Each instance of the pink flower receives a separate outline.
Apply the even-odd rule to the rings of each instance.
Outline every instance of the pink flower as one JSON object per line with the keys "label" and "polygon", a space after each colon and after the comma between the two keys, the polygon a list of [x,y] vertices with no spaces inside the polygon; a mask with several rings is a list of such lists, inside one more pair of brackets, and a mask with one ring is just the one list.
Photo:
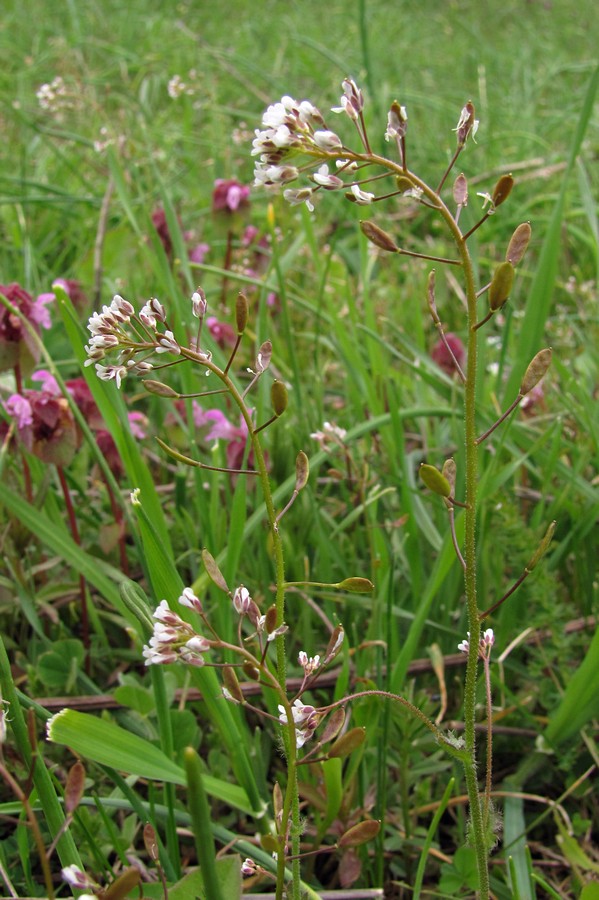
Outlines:
{"label": "pink flower", "polygon": [[173,247],[169,228],[167,223],[166,216],[164,209],[159,207],[152,213],[151,217],[152,223],[162,244],[166,254],[170,258],[172,257]]}
{"label": "pink flower", "polygon": [[58,278],[53,280],[53,285],[57,285],[61,287],[69,297],[75,307],[79,311],[84,310],[88,305],[88,298],[79,281],[74,279],[68,279]]}
{"label": "pink flower", "polygon": [[39,370],[31,376],[31,380],[35,382],[41,382],[40,387],[41,390],[59,397],[61,395],[61,391],[53,375],[48,370]]}
{"label": "pink flower", "polygon": [[204,261],[206,256],[210,249],[210,245],[204,242],[200,242],[190,249],[188,253],[189,259],[190,261],[201,265]]}
{"label": "pink flower", "polygon": [[460,338],[453,333],[449,332],[444,336],[451,350],[451,354],[443,341],[440,338],[431,350],[431,358],[449,377],[456,373],[456,360],[460,367],[463,367],[465,356],[465,348]]}
{"label": "pink flower", "polygon": [[22,395],[12,395],[4,407],[15,419],[19,439],[28,450],[44,462],[64,466],[70,463],[79,445],[80,437],[71,411],[65,398],[43,391],[34,391],[28,390]]}
{"label": "pink flower", "polygon": [[46,309],[47,305],[53,302],[55,298],[53,293],[44,293],[39,295],[33,303],[33,306],[31,314],[31,320],[43,328],[47,330],[51,327],[51,319],[49,310]]}
{"label": "pink flower", "polygon": [[[34,340],[26,327],[18,316],[13,313],[2,304],[0,308],[0,371],[5,371],[20,366],[22,374],[27,375],[32,371],[39,358],[39,350]],[[40,331],[40,324],[46,321],[46,311],[43,304],[39,305],[26,290],[16,283],[12,283],[8,285],[0,285],[0,292],[12,305],[18,309],[24,318],[28,320],[38,335]]]}
{"label": "pink flower", "polygon": [[212,199],[212,208],[213,212],[234,212],[243,207],[249,206],[250,187],[243,185],[235,179],[216,179]]}
{"label": "pink flower", "polygon": [[141,411],[131,411],[127,413],[132,436],[139,440],[145,439],[147,435],[145,428],[147,425],[147,418]]}
{"label": "pink flower", "polygon": [[216,317],[211,316],[206,319],[206,324],[214,341],[223,349],[235,346],[237,339],[237,335],[235,330],[231,324],[227,323],[219,322]]}

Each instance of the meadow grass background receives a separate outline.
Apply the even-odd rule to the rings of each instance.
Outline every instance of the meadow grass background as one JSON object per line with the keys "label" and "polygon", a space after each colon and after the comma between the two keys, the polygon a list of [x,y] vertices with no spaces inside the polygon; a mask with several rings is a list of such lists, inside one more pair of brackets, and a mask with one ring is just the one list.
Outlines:
{"label": "meadow grass background", "polygon": [[[181,316],[192,288],[202,283],[214,314],[229,320],[244,274],[222,272],[229,227],[238,239],[246,223],[268,233],[267,198],[256,191],[245,220],[214,217],[210,205],[216,177],[252,181],[251,140],[265,107],[285,94],[309,99],[324,111],[338,103],[342,77],[352,75],[366,91],[369,132],[382,151],[387,108],[395,98],[409,109],[408,163],[435,185],[452,153],[453,129],[465,100],[474,101],[482,127],[459,162],[475,191],[489,191],[503,171],[516,175],[514,194],[476,236],[479,279],[484,285],[518,223],[531,221],[534,240],[518,275],[503,327],[488,330],[501,341],[480,340],[487,376],[480,388],[481,426],[492,423],[536,349],[552,345],[555,362],[532,418],[517,417],[481,455],[480,590],[490,606],[521,573],[550,520],[558,521],[553,547],[541,567],[493,618],[499,652],[530,627],[536,638],[523,639],[494,674],[499,723],[522,731],[496,734],[496,781],[555,800],[596,760],[592,723],[597,713],[597,602],[598,322],[597,109],[587,104],[597,62],[592,3],[279,3],[73,3],[6,3],[1,18],[0,283],[19,282],[32,293],[49,290],[54,277],[76,278],[94,296],[94,247],[104,202],[107,209],[99,286],[105,304],[116,290],[136,304],[155,295]],[[418,465],[462,453],[459,388],[429,358],[436,334],[426,311],[426,264],[380,259],[370,254],[357,226],[363,211],[329,195],[312,216],[275,201],[276,238],[253,297],[253,333],[273,341],[275,366],[290,385],[290,410],[265,437],[275,489],[291,477],[298,448],[312,456],[312,483],[285,520],[287,578],[334,582],[359,573],[377,585],[372,597],[320,593],[289,595],[290,660],[300,648],[317,653],[327,636],[317,612],[346,626],[354,675],[409,694],[434,716],[445,688],[449,696],[446,720],[460,719],[460,669],[408,678],[408,666],[432,650],[451,655],[465,630],[460,573],[452,555],[444,511],[417,484]],[[139,646],[125,634],[126,615],[115,594],[119,576],[109,503],[90,473],[95,449],[88,441],[68,472],[82,532],[82,553],[56,541],[63,515],[52,474],[33,466],[37,490],[34,510],[19,504],[19,458],[2,457],[5,493],[0,615],[19,688],[30,697],[122,692],[127,711],[113,714],[126,727],[157,742],[164,733],[154,717],[148,676],[139,667]],[[273,574],[256,489],[238,490],[224,477],[193,478],[166,465],[151,437],[165,434],[185,450],[196,440],[184,421],[169,425],[165,407],[130,383],[123,388],[130,407],[149,415],[149,436],[131,455],[121,486],[124,499],[140,477],[157,485],[153,525],[165,539],[163,559],[149,560],[142,524],[129,520],[131,574],[157,603],[175,565],[185,584],[201,578],[200,548],[222,555],[227,577],[266,599]],[[347,809],[366,811],[388,824],[373,856],[362,859],[361,883],[373,888],[387,878],[411,884],[430,814],[418,812],[439,799],[453,767],[410,721],[391,712],[356,704],[355,722],[367,726],[368,744],[343,775]],[[513,854],[526,869],[523,829],[540,873],[564,897],[575,897],[594,872],[566,840],[559,817],[536,820],[542,808],[511,798],[500,857]],[[79,823],[87,864],[107,874],[115,861],[108,846],[139,845],[138,817],[120,812]],[[408,249],[447,255],[447,239],[431,216],[391,203],[370,215]],[[231,779],[230,761],[199,706],[178,720],[181,741],[198,746],[212,776]],[[77,645],[79,615],[72,594],[78,567],[91,580],[95,604],[92,670],[85,676]],[[279,762],[272,734],[239,724],[263,799]],[[597,804],[585,780],[567,802],[572,838],[586,855]],[[1,846],[3,864],[17,866],[19,889],[38,894],[39,880],[26,862],[27,837],[7,827]],[[78,375],[76,334],[57,319],[44,344],[65,378]],[[440,279],[437,298],[446,328],[464,337],[462,308],[453,282]],[[72,92],[72,107],[55,114],[40,108],[35,91],[58,75]],[[324,455],[310,436],[327,419],[348,430],[346,450]],[[436,839],[449,857],[464,838],[465,818],[459,803]],[[557,750],[526,776],[521,768],[548,727]],[[167,258],[151,224],[151,214],[164,208],[174,244],[174,263]],[[184,231],[210,246],[202,267],[188,265]],[[253,830],[220,806],[214,820],[235,835]],[[222,630],[234,629],[228,613],[200,580]],[[166,87],[177,73],[194,92],[171,100]],[[588,667],[580,693],[563,693],[583,659]],[[348,655],[338,681],[321,696],[341,696],[350,678]],[[498,896],[514,896],[504,873],[498,865],[493,887]],[[311,873],[325,885],[339,883],[334,864]],[[574,165],[567,165],[582,120],[585,127]],[[184,684],[184,673],[167,675],[168,691]],[[313,780],[304,791],[321,818]],[[280,308],[273,314],[266,302],[269,291],[278,293]],[[73,652],[64,668],[47,655]],[[463,873],[448,894],[470,889]],[[103,393],[106,415],[114,401],[111,384]],[[257,398],[259,415],[268,407],[268,391]],[[478,197],[464,213],[476,222]],[[54,747],[47,759],[69,765]],[[436,880],[441,862],[431,862],[430,878]],[[3,396],[11,390],[10,378],[2,376]]]}

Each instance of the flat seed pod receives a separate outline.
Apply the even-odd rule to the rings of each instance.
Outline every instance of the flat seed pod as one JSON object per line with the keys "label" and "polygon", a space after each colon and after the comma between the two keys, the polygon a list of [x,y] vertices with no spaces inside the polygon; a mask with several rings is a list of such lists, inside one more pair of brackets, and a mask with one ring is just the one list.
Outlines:
{"label": "flat seed pod", "polygon": [[355,727],[347,732],[336,741],[331,747],[328,752],[328,758],[345,758],[364,743],[366,736],[366,729],[363,727]]}
{"label": "flat seed pod", "polygon": [[456,204],[462,207],[467,205],[468,201],[468,183],[465,176],[462,172],[456,179],[453,186],[453,197]]}
{"label": "flat seed pod", "polygon": [[346,831],[338,841],[338,846],[341,848],[358,846],[371,840],[377,836],[380,830],[380,822],[373,820],[366,820],[355,825]]}
{"label": "flat seed pod", "polygon": [[226,593],[230,593],[227,583],[214,558],[207,549],[204,548],[201,553],[203,563],[206,571],[210,579],[215,585]]}
{"label": "flat seed pod", "polygon": [[530,363],[526,371],[520,387],[520,395],[524,396],[534,388],[545,375],[551,363],[552,353],[552,348],[546,348],[537,353]]}
{"label": "flat seed pod", "polygon": [[500,178],[496,184],[492,194],[492,201],[495,208],[502,204],[508,197],[512,190],[514,184],[514,180],[511,174],[507,174],[500,177]]}
{"label": "flat seed pod", "polygon": [[302,451],[299,452],[296,458],[296,477],[295,490],[299,492],[301,490],[306,486],[309,476],[309,461],[307,455]]}
{"label": "flat seed pod", "polygon": [[506,253],[506,260],[515,266],[521,261],[526,252],[531,236],[531,228],[530,223],[526,222],[520,224],[515,230],[510,240]]}
{"label": "flat seed pod", "polygon": [[243,293],[239,293],[236,302],[236,323],[238,335],[242,335],[245,330],[247,324],[249,307],[247,298]]}
{"label": "flat seed pod", "polygon": [[514,277],[514,268],[511,262],[506,261],[499,264],[494,273],[489,289],[488,299],[489,303],[489,308],[494,312],[501,308],[506,302],[510,294],[512,288]]}
{"label": "flat seed pod", "polygon": [[388,252],[395,252],[399,249],[389,234],[371,221],[366,220],[360,222],[360,228],[368,240],[381,249]]}
{"label": "flat seed pod", "polygon": [[420,467],[419,472],[421,479],[429,490],[438,495],[445,497],[451,496],[451,486],[448,480],[436,467],[423,463]]}
{"label": "flat seed pod", "polygon": [[284,382],[275,380],[271,386],[271,401],[274,413],[278,417],[284,413],[287,407],[288,401],[288,393]]}

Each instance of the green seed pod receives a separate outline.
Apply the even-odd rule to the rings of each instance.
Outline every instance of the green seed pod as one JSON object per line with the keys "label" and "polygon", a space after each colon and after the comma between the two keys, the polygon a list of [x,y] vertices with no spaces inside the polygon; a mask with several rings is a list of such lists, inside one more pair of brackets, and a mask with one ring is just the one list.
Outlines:
{"label": "green seed pod", "polygon": [[442,474],[447,480],[450,486],[450,494],[452,497],[455,493],[455,488],[457,472],[456,464],[453,458],[449,458],[444,463],[442,469]]}
{"label": "green seed pod", "polygon": [[232,698],[239,703],[243,703],[244,699],[235,670],[232,666],[224,665],[222,669],[224,687],[230,692]]}
{"label": "green seed pod", "polygon": [[404,193],[409,190],[413,190],[415,186],[413,182],[406,175],[397,176],[396,181],[397,188],[399,192]]}
{"label": "green seed pod", "polygon": [[328,752],[328,758],[344,758],[350,755],[353,751],[357,749],[364,743],[366,736],[366,729],[363,727],[357,727],[350,730],[336,741],[331,747]]}
{"label": "green seed pod", "polygon": [[226,593],[231,593],[225,579],[220,570],[216,561],[209,551],[205,547],[201,553],[202,560],[207,574],[212,582],[220,589]]}
{"label": "green seed pod", "polygon": [[343,708],[340,707],[334,710],[324,728],[320,739],[323,744],[333,740],[338,734],[343,726],[345,719],[345,712]]}
{"label": "green seed pod", "polygon": [[242,335],[247,325],[249,309],[249,306],[247,298],[243,293],[239,293],[236,302],[236,323],[238,335]]}
{"label": "green seed pod", "polygon": [[299,492],[301,490],[306,486],[309,476],[309,460],[307,456],[303,451],[300,450],[296,458],[296,477],[295,490]]}
{"label": "green seed pod", "polygon": [[380,830],[380,822],[373,820],[367,820],[357,824],[346,831],[338,841],[338,847],[341,848],[358,846],[371,840],[377,836]]}
{"label": "green seed pod", "polygon": [[364,577],[355,576],[346,578],[342,582],[335,584],[336,588],[352,593],[371,593],[374,589],[374,584],[368,579]]}
{"label": "green seed pod", "polygon": [[147,392],[166,398],[179,398],[179,393],[171,388],[171,387],[158,381],[145,379],[142,383]]}
{"label": "green seed pod", "polygon": [[521,261],[527,249],[531,236],[531,225],[527,222],[519,225],[514,232],[509,242],[506,254],[506,260],[515,266]]}
{"label": "green seed pod", "polygon": [[451,496],[451,486],[448,480],[436,467],[423,463],[420,467],[419,472],[420,476],[426,487],[434,493],[440,496],[447,497]]}
{"label": "green seed pod", "polygon": [[507,174],[500,177],[492,193],[492,198],[493,206],[496,208],[502,204],[508,197],[512,190],[514,184],[514,180],[511,174]]}
{"label": "green seed pod", "polygon": [[284,413],[287,407],[288,401],[288,393],[284,382],[274,380],[271,386],[271,401],[274,412],[277,417],[278,417]]}
{"label": "green seed pod", "polygon": [[541,542],[526,567],[529,572],[532,572],[549,548],[556,528],[556,522],[554,519],[550,524]]}
{"label": "green seed pod", "polygon": [[511,291],[513,283],[515,270],[511,262],[506,261],[499,264],[495,270],[489,289],[488,300],[490,309],[494,312],[501,308],[507,301]]}
{"label": "green seed pod", "polygon": [[131,891],[140,884],[141,878],[138,869],[134,868],[128,868],[103,892],[102,896],[103,900],[124,900]]}
{"label": "green seed pod", "polygon": [[552,348],[546,348],[537,353],[530,363],[526,371],[520,387],[520,395],[524,396],[534,388],[545,375],[551,363],[552,353]]}
{"label": "green seed pod", "polygon": [[395,252],[399,249],[390,235],[372,222],[366,220],[360,222],[360,228],[367,239],[382,250],[390,252]]}
{"label": "green seed pod", "polygon": [[468,200],[468,183],[465,176],[462,172],[456,179],[453,186],[453,197],[456,204],[461,207],[467,206]]}
{"label": "green seed pod", "polygon": [[260,842],[262,849],[266,851],[267,853],[272,854],[279,852],[280,849],[279,844],[274,835],[270,834],[265,834],[260,836]]}

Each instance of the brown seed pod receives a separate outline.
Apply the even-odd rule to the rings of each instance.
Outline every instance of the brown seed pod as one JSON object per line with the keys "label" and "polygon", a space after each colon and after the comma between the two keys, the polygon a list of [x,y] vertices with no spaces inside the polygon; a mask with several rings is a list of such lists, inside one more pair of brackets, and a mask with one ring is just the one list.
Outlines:
{"label": "brown seed pod", "polygon": [[378,834],[380,830],[380,822],[373,820],[366,820],[353,826],[344,833],[338,842],[338,846],[341,848],[358,846],[375,838]]}
{"label": "brown seed pod", "polygon": [[521,261],[526,252],[531,236],[531,228],[530,223],[526,222],[520,224],[515,230],[509,242],[506,254],[506,261],[515,266]]}
{"label": "brown seed pod", "polygon": [[368,240],[381,249],[388,252],[395,252],[399,249],[389,234],[370,221],[366,220],[360,222],[360,228]]}
{"label": "brown seed pod", "polygon": [[239,292],[236,302],[236,323],[238,336],[239,335],[243,334],[247,325],[249,310],[249,306],[247,297],[243,293]]}
{"label": "brown seed pod", "polygon": [[309,476],[309,460],[307,456],[303,451],[299,451],[296,460],[296,475],[295,490],[299,492],[301,490],[306,486]]}
{"label": "brown seed pod", "polygon": [[455,492],[455,488],[457,472],[457,467],[454,458],[449,458],[444,463],[442,469],[442,474],[447,480],[450,486],[450,492],[452,496]]}
{"label": "brown seed pod", "polygon": [[465,176],[462,172],[456,179],[453,186],[453,197],[456,204],[462,207],[466,206],[468,202],[468,183]]}
{"label": "brown seed pod", "polygon": [[492,197],[493,206],[496,208],[506,200],[511,192],[514,184],[514,180],[512,174],[507,174],[500,177],[493,190]]}
{"label": "brown seed pod", "polygon": [[328,752],[328,758],[345,758],[364,743],[366,736],[366,729],[362,726],[351,729],[338,739],[331,747]]}
{"label": "brown seed pod", "polygon": [[222,669],[224,687],[230,692],[232,698],[239,703],[243,703],[244,699],[235,670],[232,666],[224,665]]}
{"label": "brown seed pod", "polygon": [[214,558],[208,550],[204,548],[201,553],[202,560],[207,574],[212,582],[220,589],[227,593],[231,593],[223,575]]}
{"label": "brown seed pod", "polygon": [[173,390],[170,386],[155,380],[144,379],[142,383],[147,392],[166,398],[177,398],[180,396],[178,392]]}
{"label": "brown seed pod", "polygon": [[532,390],[540,381],[546,373],[551,363],[552,353],[552,348],[545,348],[537,353],[531,361],[524,375],[520,388],[520,395],[524,396]]}

